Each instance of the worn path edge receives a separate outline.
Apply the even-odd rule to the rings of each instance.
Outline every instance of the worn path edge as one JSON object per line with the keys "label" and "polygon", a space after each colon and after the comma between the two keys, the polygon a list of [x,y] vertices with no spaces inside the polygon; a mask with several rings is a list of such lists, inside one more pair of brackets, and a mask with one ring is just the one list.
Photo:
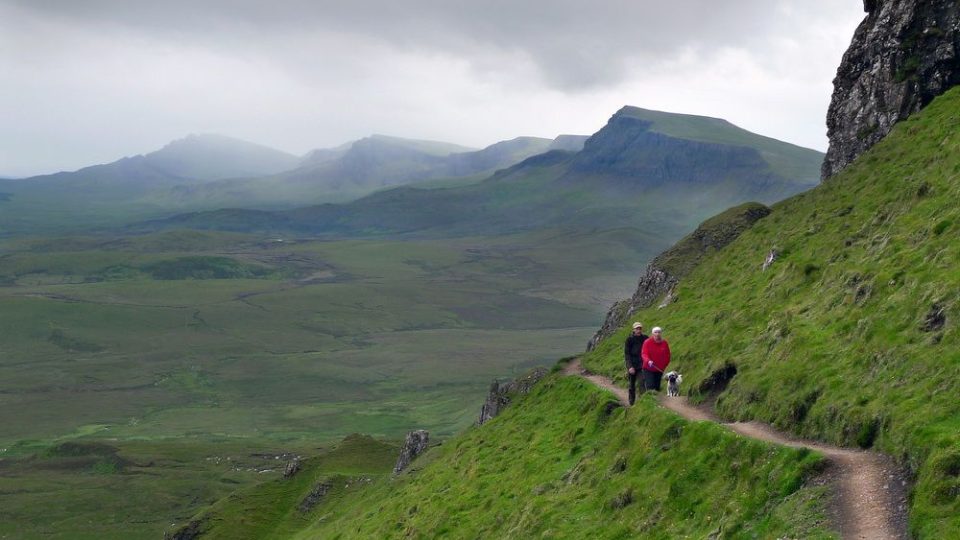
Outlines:
{"label": "worn path edge", "polygon": [[[685,397],[670,397],[662,396],[659,401],[662,406],[691,421],[709,421],[721,425],[742,436],[796,448],[805,447],[822,454],[830,464],[827,474],[832,475],[837,507],[834,517],[843,539],[853,540],[907,540],[907,485],[906,476],[890,457],[874,452],[837,447],[819,442],[794,438],[760,422],[724,422],[707,410],[689,404]],[[629,406],[627,391],[606,377],[590,373],[583,368],[579,359],[574,359],[563,369],[566,375],[579,376],[599,387],[612,392],[624,406]]]}

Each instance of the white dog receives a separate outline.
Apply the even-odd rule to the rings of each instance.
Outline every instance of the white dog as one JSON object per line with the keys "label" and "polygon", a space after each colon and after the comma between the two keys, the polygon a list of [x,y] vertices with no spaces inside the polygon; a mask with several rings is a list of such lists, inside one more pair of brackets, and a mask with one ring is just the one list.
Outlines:
{"label": "white dog", "polygon": [[671,371],[666,374],[665,377],[668,383],[667,396],[672,396],[674,397],[679,396],[679,387],[682,380],[682,375],[676,371]]}

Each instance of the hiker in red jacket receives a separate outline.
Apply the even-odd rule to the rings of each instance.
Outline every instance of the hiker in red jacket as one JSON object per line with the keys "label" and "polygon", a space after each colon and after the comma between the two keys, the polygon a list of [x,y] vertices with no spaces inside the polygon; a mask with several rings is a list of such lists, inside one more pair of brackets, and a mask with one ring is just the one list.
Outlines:
{"label": "hiker in red jacket", "polygon": [[659,326],[652,329],[652,336],[643,343],[641,354],[643,365],[644,386],[646,390],[653,390],[660,391],[662,376],[670,362],[670,349],[668,343],[662,336],[662,330]]}

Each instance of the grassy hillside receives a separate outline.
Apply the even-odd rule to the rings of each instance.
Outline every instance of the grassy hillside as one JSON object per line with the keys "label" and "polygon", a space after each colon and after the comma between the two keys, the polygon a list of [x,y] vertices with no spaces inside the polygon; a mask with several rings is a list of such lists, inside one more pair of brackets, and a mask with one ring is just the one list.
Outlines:
{"label": "grassy hillside", "polygon": [[[779,448],[739,437],[708,423],[689,423],[657,407],[649,397],[630,410],[618,407],[612,396],[579,379],[554,376],[538,384],[530,395],[521,399],[494,420],[446,442],[415,461],[411,471],[394,478],[379,478],[363,487],[351,483],[300,520],[302,532],[287,537],[303,539],[322,538],[706,538],[712,534],[727,538],[836,538],[825,526],[824,507],[827,502],[823,489],[807,481],[820,466],[820,457],[805,451]],[[281,488],[278,480],[236,497],[232,507],[256,506],[260,520],[247,526],[268,528],[290,522],[274,517],[292,513],[289,499],[261,496]],[[237,533],[237,513],[215,510],[207,515],[224,523],[223,530],[213,529],[211,538],[228,537],[222,533],[232,526],[235,539],[250,536]],[[233,524],[221,519],[232,514]]]}
{"label": "grassy hillside", "polygon": [[[960,223],[960,89],[954,89],[900,125],[883,141],[846,170],[815,189],[776,205],[771,213],[724,250],[708,258],[678,286],[678,303],[636,314],[646,326],[663,325],[675,355],[673,365],[684,373],[688,391],[699,400],[720,389],[717,410],[727,418],[763,420],[803,435],[845,445],[875,448],[893,455],[909,467],[917,479],[911,499],[911,531],[920,539],[956,538],[960,532],[960,346],[956,323],[960,310],[960,243],[956,234]],[[589,367],[621,378],[623,330],[600,346],[585,362]],[[781,254],[770,270],[760,270],[767,252],[775,247]],[[723,379],[736,371],[726,388]]]}
{"label": "grassy hillside", "polygon": [[388,444],[364,435],[351,434],[334,447],[301,462],[299,472],[289,477],[275,478],[238,492],[218,502],[195,519],[169,527],[167,533],[185,529],[199,532],[205,540],[255,540],[289,538],[323,515],[331,502],[348,496],[375,482],[386,482],[398,455],[399,446]]}
{"label": "grassy hillside", "polygon": [[[309,456],[323,453],[322,444],[232,437],[210,437],[197,434],[181,438],[122,440],[98,438],[93,428],[83,440],[76,434],[51,443],[36,441],[36,447],[0,447],[0,537],[13,539],[104,540],[157,539],[172,523],[189,519],[199,507],[229,496],[233,492],[281,475],[291,455]],[[110,431],[100,431],[101,437]]]}

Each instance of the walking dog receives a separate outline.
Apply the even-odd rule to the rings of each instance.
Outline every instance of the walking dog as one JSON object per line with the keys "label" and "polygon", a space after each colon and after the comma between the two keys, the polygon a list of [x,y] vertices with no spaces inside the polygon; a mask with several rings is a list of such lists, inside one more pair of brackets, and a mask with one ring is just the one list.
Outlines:
{"label": "walking dog", "polygon": [[666,374],[665,377],[667,380],[668,385],[667,392],[667,396],[671,396],[674,397],[679,396],[679,387],[682,380],[682,375],[676,371],[671,371]]}

